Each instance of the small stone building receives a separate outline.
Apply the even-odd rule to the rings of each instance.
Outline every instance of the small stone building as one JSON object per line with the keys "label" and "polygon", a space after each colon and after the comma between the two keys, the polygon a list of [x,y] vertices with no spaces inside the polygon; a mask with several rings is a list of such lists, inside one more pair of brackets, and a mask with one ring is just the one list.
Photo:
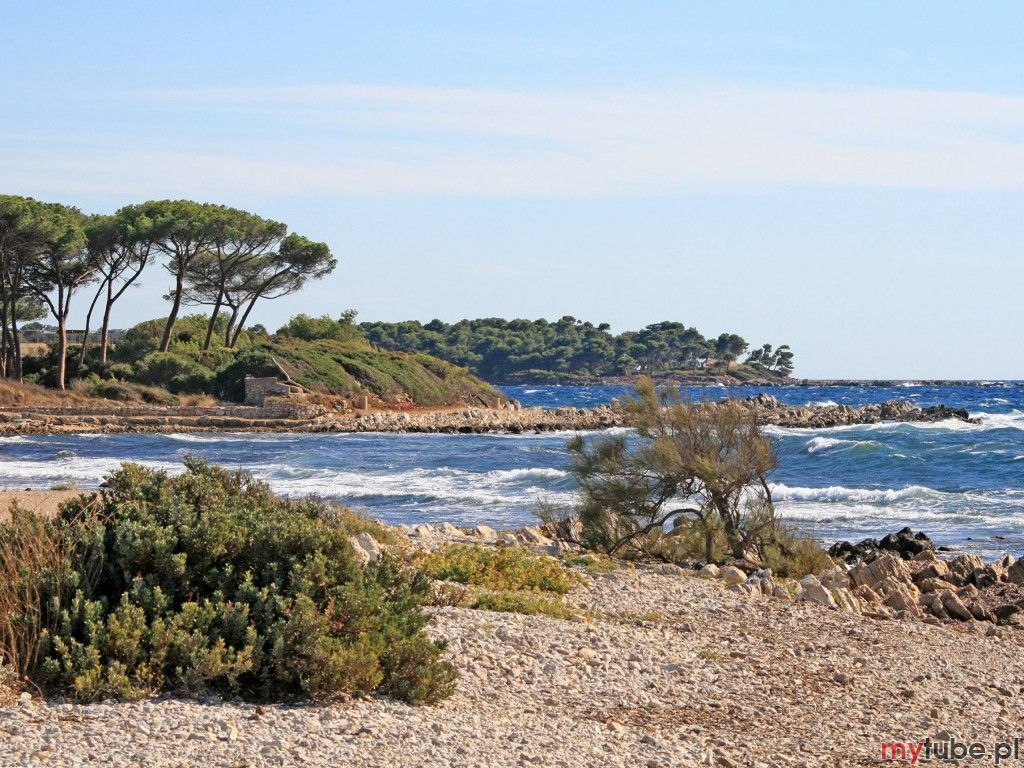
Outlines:
{"label": "small stone building", "polygon": [[247,376],[244,381],[244,404],[252,406],[262,406],[267,397],[296,397],[304,394],[305,390],[295,383],[282,381],[275,377],[255,377]]}

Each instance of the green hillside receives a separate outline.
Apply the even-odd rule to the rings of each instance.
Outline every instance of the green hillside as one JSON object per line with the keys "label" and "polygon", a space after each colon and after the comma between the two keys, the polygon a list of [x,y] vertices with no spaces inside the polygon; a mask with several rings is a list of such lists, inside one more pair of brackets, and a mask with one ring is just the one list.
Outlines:
{"label": "green hillside", "polygon": [[[186,396],[207,396],[235,402],[243,400],[245,376],[282,376],[282,368],[289,378],[314,394],[349,398],[366,395],[372,404],[429,406],[498,404],[506,400],[497,390],[462,368],[426,354],[383,350],[367,342],[348,319],[312,318],[300,315],[272,336],[258,325],[240,335],[232,349],[222,343],[224,321],[218,322],[214,342],[204,350],[208,317],[193,315],[179,319],[169,351],[158,351],[164,319],[149,320],[129,329],[111,351],[108,363],[87,356],[83,363],[75,353],[68,360],[68,371],[75,393],[109,398],[171,404]],[[56,363],[56,350],[52,348],[48,354],[25,360],[27,383],[49,383]]]}

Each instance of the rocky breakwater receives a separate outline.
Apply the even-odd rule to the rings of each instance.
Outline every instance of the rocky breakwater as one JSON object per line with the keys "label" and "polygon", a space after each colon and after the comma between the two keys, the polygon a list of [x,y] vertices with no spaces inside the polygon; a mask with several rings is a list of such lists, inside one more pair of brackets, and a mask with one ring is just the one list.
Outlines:
{"label": "rocky breakwater", "polygon": [[567,407],[548,409],[536,407],[522,408],[511,405],[505,408],[470,408],[427,411],[381,411],[357,414],[336,419],[328,425],[329,431],[352,432],[403,432],[456,434],[491,433],[535,433],[566,430],[575,431],[604,429],[625,424],[623,414],[609,406],[586,409]]}
{"label": "rocky breakwater", "polygon": [[893,400],[857,407],[836,404],[820,405],[789,405],[770,395],[763,393],[739,401],[756,411],[762,423],[791,428],[826,428],[840,426],[879,423],[885,421],[908,422],[935,422],[954,419],[970,423],[976,423],[965,409],[957,409],[942,405],[921,407],[907,400]]}

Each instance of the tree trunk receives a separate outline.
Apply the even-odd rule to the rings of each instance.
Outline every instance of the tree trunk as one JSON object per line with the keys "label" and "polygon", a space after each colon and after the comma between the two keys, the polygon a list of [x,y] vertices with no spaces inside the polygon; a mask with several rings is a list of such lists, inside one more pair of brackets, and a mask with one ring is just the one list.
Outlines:
{"label": "tree trunk", "polygon": [[231,335],[237,318],[240,307],[238,306],[231,306],[231,315],[229,316],[225,331],[225,337],[224,341],[225,347],[230,347]]}
{"label": "tree trunk", "polygon": [[107,362],[109,342],[108,338],[110,317],[113,303],[115,299],[112,296],[112,283],[108,283],[108,293],[105,305],[101,330],[101,363],[105,365]]}
{"label": "tree trunk", "polygon": [[223,295],[223,289],[221,289],[213,309],[208,326],[203,348],[204,351],[209,349],[211,343],[215,325],[217,319],[222,305]]}
{"label": "tree trunk", "polygon": [[250,302],[234,330],[229,347],[234,348],[243,329],[249,315],[259,297],[257,294]]}
{"label": "tree trunk", "polygon": [[58,357],[57,388],[65,391],[67,338],[66,335],[66,322],[64,316],[59,316],[57,333],[58,339]]}
{"label": "tree trunk", "polygon": [[167,352],[169,348],[171,337],[178,313],[180,308],[183,290],[183,275],[179,272],[176,278],[175,291],[171,311],[168,317],[160,347],[160,352]]}
{"label": "tree trunk", "polygon": [[80,369],[84,365],[88,344],[88,338],[91,325],[91,318],[97,301],[103,290],[103,287],[108,283],[106,278],[94,296],[86,316],[83,339],[79,357],[79,365]]}
{"label": "tree trunk", "polygon": [[16,308],[16,299],[14,304],[12,304],[11,317],[10,321],[11,325],[13,353],[13,377],[20,383],[23,379],[22,359],[20,333],[17,323]]}

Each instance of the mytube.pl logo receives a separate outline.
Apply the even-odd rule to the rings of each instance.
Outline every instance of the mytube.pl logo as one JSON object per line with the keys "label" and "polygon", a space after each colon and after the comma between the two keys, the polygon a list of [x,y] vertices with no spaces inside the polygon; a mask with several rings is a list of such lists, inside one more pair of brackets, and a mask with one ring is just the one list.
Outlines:
{"label": "mytube.pl logo", "polygon": [[881,747],[881,757],[883,761],[904,762],[914,765],[925,762],[961,761],[967,759],[986,760],[998,766],[1021,759],[1022,737],[1017,737],[1010,741],[990,743],[959,741],[954,737],[944,740],[933,740],[898,742],[882,742]]}

